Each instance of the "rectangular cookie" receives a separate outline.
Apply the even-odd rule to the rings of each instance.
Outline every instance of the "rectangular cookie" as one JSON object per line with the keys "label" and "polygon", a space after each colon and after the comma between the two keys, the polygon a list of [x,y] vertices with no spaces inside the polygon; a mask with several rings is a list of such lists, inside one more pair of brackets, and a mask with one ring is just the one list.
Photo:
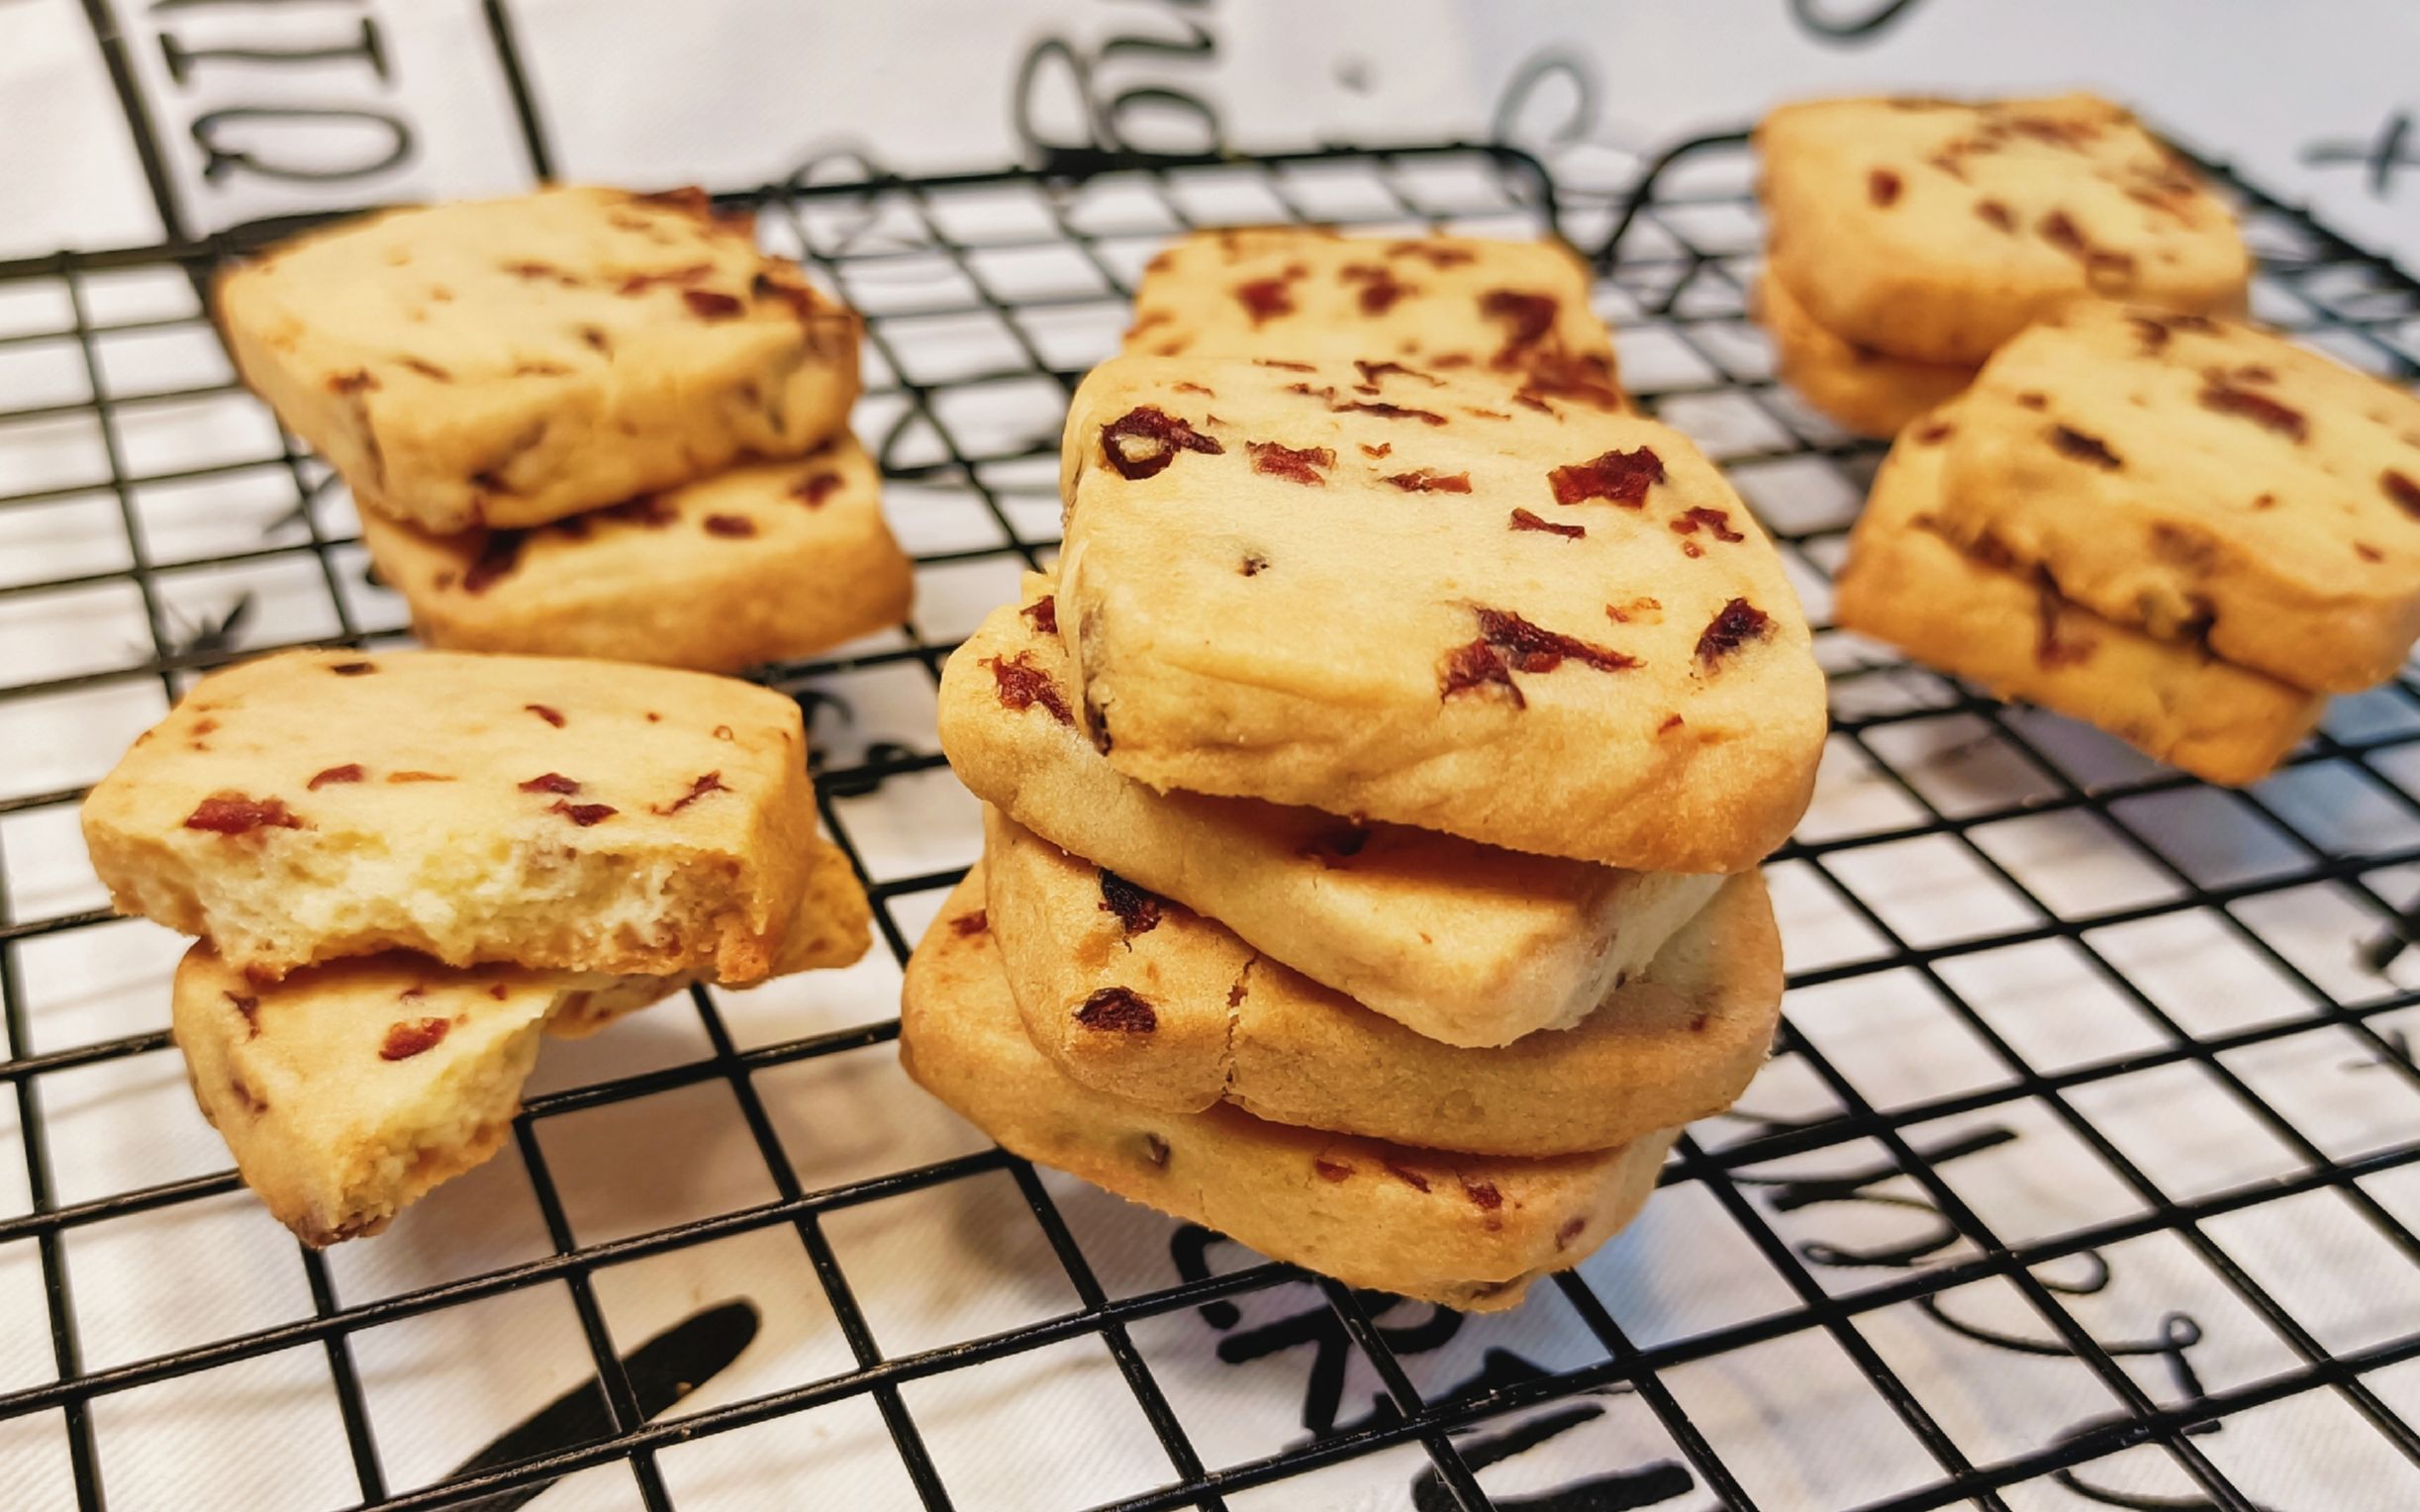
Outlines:
{"label": "rectangular cookie", "polygon": [[2021,567],[1969,554],[1944,535],[1938,521],[1948,446],[1965,420],[1957,403],[1903,432],[1878,474],[1836,586],[1835,616],[1840,625],[1890,643],[1914,659],[1985,686],[1997,697],[2024,700],[2103,728],[2147,753],[2214,783],[2245,786],[2266,775],[2313,728],[2327,699],[2214,657],[2201,645],[2158,639],[2077,606]]}
{"label": "rectangular cookie", "polygon": [[1492,375],[1536,395],[1615,410],[1623,406],[1610,334],[1591,307],[1588,264],[1560,242],[1496,240],[1442,236],[1392,238],[1343,236],[1330,228],[1272,226],[1196,232],[1155,254],[1134,292],[1135,315],[1123,347],[1131,355],[1391,359],[1435,371],[1463,369]]}
{"label": "rectangular cookie", "polygon": [[1815,410],[1853,433],[1888,439],[1916,418],[1955,397],[1975,379],[1975,367],[1912,361],[1853,343],[1817,325],[1779,280],[1767,273],[1759,278],[1751,296],[1754,313],[1773,343],[1778,374]]}
{"label": "rectangular cookie", "polygon": [[862,448],[845,434],[793,462],[742,464],[701,480],[538,526],[435,535],[368,511],[361,516],[362,538],[382,579],[408,601],[417,636],[439,648],[600,658],[722,672],[806,656],[905,619],[913,592],[913,568],[884,521],[878,473]]}
{"label": "rectangular cookie", "polygon": [[311,651],[266,656],[208,676],[90,792],[81,817],[94,868],[120,909],[213,941],[231,964],[269,977],[339,957],[407,948],[458,967],[484,962],[619,975],[694,975],[738,986],[767,976],[807,898],[827,898],[829,926],[864,948],[866,908],[846,861],[820,835],[799,707],[787,697],[729,679],[603,662],[421,652]]}
{"label": "rectangular cookie", "polygon": [[900,1051],[903,1066],[920,1085],[1016,1155],[1065,1170],[1128,1199],[1216,1230],[1263,1254],[1363,1286],[1476,1312],[1510,1308],[1538,1276],[1576,1266],[1634,1216],[1651,1191],[1677,1130],[1662,1130],[1607,1151],[1531,1160],[1459,1155],[1271,1123],[1224,1105],[1194,1113],[1155,1112],[1064,1077],[1026,1038],[984,914],[980,867],[952,893],[909,962],[903,987]]}
{"label": "rectangular cookie", "polygon": [[1970,104],[1915,97],[1817,100],[1775,110],[1758,126],[1759,191],[1769,225],[1768,267],[1819,326],[1849,341],[1914,361],[1972,366],[2067,298],[2092,292],[2185,312],[2234,314],[2245,301],[2251,263],[2231,214],[2194,171],[2116,105],[2086,94]]}
{"label": "rectangular cookie", "polygon": [[1511,851],[1399,824],[1350,822],[1316,809],[1155,789],[1117,772],[1075,727],[1067,692],[1074,684],[1057,628],[1053,579],[1027,574],[1020,604],[997,609],[944,666],[939,699],[939,738],[957,776],[979,797],[1053,842],[1222,922],[1258,949],[1428,1038],[1458,1045],[1496,1045],[1576,1022],[1650,959],[1721,887],[1719,876],[1632,871]]}
{"label": "rectangular cookie", "polygon": [[543,972],[494,965],[455,971],[402,953],[367,956],[308,969],[271,985],[253,981],[202,942],[181,960],[172,987],[172,1024],[201,1110],[226,1140],[242,1177],[277,1219],[314,1248],[380,1232],[408,1203],[491,1158],[503,1144],[535,1061],[541,1031],[585,1033],[679,989],[672,979]]}
{"label": "rectangular cookie", "polygon": [[1162,1111],[1197,1112],[1223,1102],[1272,1122],[1463,1152],[1530,1158],[1601,1150],[1723,1110],[1744,1090],[1771,1050],[1784,987],[1780,939],[1759,873],[1741,873],[1664,948],[1641,979],[1613,992],[1579,1024],[1492,1049],[1454,1048],[1423,1037],[1310,981],[1251,947],[1215,920],[1143,891],[1039,837],[986,805],[986,919],[1028,1038],[1061,1073],[1086,1086]]}
{"label": "rectangular cookie", "polygon": [[2355,692],[2395,676],[2420,632],[2420,399],[2250,326],[2081,301],[2006,345],[1982,372],[1949,442],[1938,520],[1953,537],[2044,571],[2067,599],[2164,639],[2203,639],[2218,657],[2316,692]]}
{"label": "rectangular cookie", "polygon": [[516,198],[386,212],[300,236],[223,274],[214,295],[220,328],[243,380],[344,476],[362,506],[436,533],[537,524],[694,479],[746,454],[792,457],[840,432],[858,389],[858,318],[807,283],[795,264],[759,252],[745,227],[718,219],[699,190],[649,196],[603,188],[562,186]]}
{"label": "rectangular cookie", "polygon": [[1114,768],[1155,788],[1246,797],[1432,829],[1497,846],[1645,871],[1737,872],[1781,844],[1805,806],[1826,724],[1823,689],[1797,604],[1775,548],[1717,471],[1680,433],[1642,417],[1515,398],[1468,378],[1388,363],[1119,357],[1096,367],[1074,396],[1061,456],[1066,525],[1055,619],[1074,666],[1078,716]]}

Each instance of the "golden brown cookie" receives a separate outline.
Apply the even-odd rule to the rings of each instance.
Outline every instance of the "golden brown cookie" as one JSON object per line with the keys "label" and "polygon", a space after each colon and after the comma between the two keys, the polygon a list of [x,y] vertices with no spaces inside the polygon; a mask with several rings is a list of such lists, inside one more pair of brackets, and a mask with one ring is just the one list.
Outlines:
{"label": "golden brown cookie", "polygon": [[1850,342],[1816,325],[1783,284],[1768,274],[1759,280],[1752,299],[1757,315],[1773,342],[1779,376],[1814,409],[1853,433],[1887,439],[1896,434],[1907,423],[1960,393],[1975,377],[1975,368],[1910,361]]}

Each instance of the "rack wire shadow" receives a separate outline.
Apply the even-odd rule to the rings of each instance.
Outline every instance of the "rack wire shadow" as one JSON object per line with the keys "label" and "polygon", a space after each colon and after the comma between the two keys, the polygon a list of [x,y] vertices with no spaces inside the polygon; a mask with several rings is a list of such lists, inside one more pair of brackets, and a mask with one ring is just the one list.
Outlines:
{"label": "rack wire shadow", "polygon": [[[1240,1464],[1208,1465],[1133,1338],[1135,1325],[1302,1279],[1271,1264],[1113,1296],[1040,1178],[996,1150],[819,1187],[800,1181],[755,1084],[760,1072],[890,1042],[895,1019],[742,1049],[709,992],[694,993],[712,1054],[662,1069],[532,1097],[515,1128],[551,1245],[532,1261],[367,1301],[340,1302],[322,1256],[304,1253],[313,1315],[124,1364],[88,1365],[61,1245],[77,1228],[231,1192],[229,1172],[71,1200],[62,1196],[40,1089],[48,1076],[161,1050],[161,1032],[33,1051],[23,946],[103,923],[102,911],[19,917],[0,896],[0,987],[12,1055],[0,1067],[22,1132],[29,1210],[0,1220],[0,1246],[33,1246],[43,1275],[56,1378],[0,1393],[0,1418],[62,1413],[79,1506],[105,1505],[91,1412],[103,1397],[302,1345],[326,1353],[364,1506],[504,1508],[584,1467],[627,1461],[646,1507],[673,1507],[655,1457],[668,1447],[853,1397],[872,1401],[919,1495],[938,1508],[952,1499],[901,1388],[1077,1337],[1104,1343],[1177,1473],[1167,1484],[1109,1504],[1125,1512],[1199,1506],[1403,1444],[1426,1453],[1437,1506],[1490,1507],[1467,1429],[1609,1387],[1643,1399],[1706,1492],[1731,1508],[1758,1501],[1666,1380],[1669,1371],[1799,1333],[1827,1336],[1931,1459],[1935,1474],[1872,1508],[2004,1507],[2006,1489],[2138,1445],[2157,1445],[2214,1507],[2256,1507],[2205,1449],[2215,1424],[2299,1393],[2333,1392],[2405,1460],[2420,1465],[2420,1434],[2371,1382],[2376,1372],[2420,1355],[2420,1333],[2332,1352],[2211,1235],[2213,1220],[2314,1191],[2335,1192],[2408,1265],[2420,1265],[2420,1239],[2364,1181],[2420,1161],[2420,1138],[2339,1155],[2241,1075],[2230,1054],[2328,1028],[2412,1090],[2420,1075],[2387,1018],[2420,998],[2382,978],[2354,992],[2282,950],[2237,906],[2324,885],[2364,919],[2381,972],[2411,928],[2393,892],[2420,843],[2359,852],[2259,793],[2236,797],[2286,848],[2283,865],[2215,881],[2178,851],[2157,801],[2197,787],[2173,772],[2080,772],[2054,727],[1821,626],[1822,585],[1850,522],[1765,505],[1759,512],[1806,585],[1833,679],[1834,744],[1904,817],[1880,827],[1800,837],[1777,858],[1878,942],[1867,954],[1797,969],[1793,990],[1912,973],[2001,1068],[1991,1086],[1880,1106],[1813,1037],[1786,1025],[1779,1049],[1835,1106],[1817,1119],[1735,1119],[1685,1137],[1662,1180],[1709,1194],[1789,1286],[1791,1304],[1772,1314],[1642,1345],[1581,1275],[1554,1283],[1604,1354],[1597,1364],[1424,1397],[1376,1319],[1388,1300],[1321,1283],[1336,1325],[1386,1391],[1376,1415]],[[1258,203],[1265,219],[1546,229],[1599,248],[1600,290],[1641,402],[1688,427],[1728,431],[1720,458],[1734,469],[1813,468],[1859,497],[1879,449],[1832,431],[1775,385],[1743,324],[1757,236],[1740,137],[1729,134],[1669,152],[1624,197],[1560,193],[1548,169],[1516,149],[1461,143],[1205,160],[1104,159],[1080,174],[1020,172],[779,185],[724,199],[868,311],[868,437],[895,485],[944,483],[980,502],[987,538],[918,554],[924,587],[973,564],[1043,566],[1055,544],[1055,429],[1044,417],[1113,334],[1140,258],[1164,234]],[[85,394],[0,412],[0,425],[90,423],[106,473],[0,494],[0,513],[104,496],[123,560],[61,576],[0,575],[0,609],[36,609],[69,594],[132,589],[149,637],[143,654],[0,682],[0,710],[146,682],[171,699],[200,670],[288,643],[392,644],[400,630],[367,611],[357,542],[329,520],[326,470],[292,441],[200,464],[152,468],[126,441],[145,411],[235,394],[225,378],[130,390],[108,357],[115,341],[205,329],[199,312],[116,320],[95,310],[94,280],[129,270],[176,269],[196,281],[291,223],[181,245],[56,255],[0,265],[0,287],[55,294],[61,319],[0,339],[72,345]],[[554,1281],[568,1285],[597,1372],[580,1431],[552,1444],[516,1440],[434,1484],[394,1492],[369,1426],[353,1345],[365,1329]],[[666,1421],[660,1389],[618,1353],[590,1282],[603,1269],[755,1230],[793,1230],[823,1286],[854,1364],[828,1378]],[[1036,1324],[941,1348],[886,1355],[823,1227],[836,1212],[1003,1171],[1015,1181],[1080,1302]],[[536,1131],[567,1114],[710,1083],[730,1089],[774,1188],[770,1200],[601,1243],[576,1239]],[[2025,1452],[1976,1461],[1860,1330],[1861,1319],[1988,1278],[2016,1288],[2042,1330],[2028,1347],[2081,1361],[2118,1409]],[[2294,1368],[2244,1385],[2159,1400],[2087,1327],[2042,1268],[2151,1233],[2178,1239],[2289,1346]],[[2216,167],[2247,207],[2268,280],[2298,303],[2295,331],[2403,381],[2420,374],[2420,284]],[[1963,1152],[1927,1126],[2021,1103],[2041,1112],[2114,1172],[2138,1201],[2132,1215],[2041,1237],[2003,1239],[1943,1169]],[[2085,1111],[2092,1089],[2150,1069],[2195,1067],[2295,1157],[2292,1174],[2178,1199]],[[2158,1047],[2043,1072],[1960,989],[1959,960],[2055,939],[2160,1032]],[[1885,1278],[1850,1290],[1828,1283],[1819,1247],[1787,1238],[1763,1200],[1779,1160],[1879,1149],[1885,1161],[1799,1198],[1815,1202],[1886,1183],[1960,1239],[1955,1252],[1875,1264]],[[2181,1020],[2099,943],[2103,930],[2188,911],[2204,914],[2304,999],[2304,1010],[2211,1032]],[[945,764],[925,740],[869,744],[817,773],[823,819],[869,886],[883,945],[904,961],[914,916],[959,877],[955,867],[886,876],[866,858],[863,802]],[[1936,940],[1867,895],[1858,860],[1917,839],[1946,843],[2022,904],[2022,923]],[[2042,815],[2076,815],[2162,886],[2158,898],[2096,908],[2043,896],[1979,831]],[[282,477],[293,504],[260,544],[182,557],[155,548],[141,500],[146,490],[265,471]],[[2359,782],[2407,822],[2420,817],[2395,762],[2420,742],[2420,688],[2407,678],[2291,758]],[[874,650],[760,670],[760,680],[801,697],[821,733],[848,711],[835,680],[901,666],[934,680],[956,640],[922,617]],[[2036,774],[2020,800],[1961,804],[1924,769],[1961,749],[1910,756],[1894,731],[1962,728]],[[188,586],[214,572],[299,563],[326,608],[313,629],[242,596],[195,616]],[[1036,213],[1023,229],[968,233],[958,207],[967,197],[1011,196]],[[936,361],[926,331],[980,319],[997,349],[970,362]],[[0,819],[72,806],[82,789],[9,786]],[[1025,258],[1074,258],[1091,275],[1063,286],[1004,272]],[[1633,363],[1632,332],[1663,332],[1675,377]],[[1014,391],[1032,401],[1015,424],[989,401]]]}

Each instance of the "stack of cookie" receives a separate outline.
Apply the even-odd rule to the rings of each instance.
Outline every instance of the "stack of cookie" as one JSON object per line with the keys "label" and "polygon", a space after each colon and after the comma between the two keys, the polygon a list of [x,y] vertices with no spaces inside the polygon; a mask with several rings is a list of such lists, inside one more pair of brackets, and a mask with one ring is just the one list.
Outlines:
{"label": "stack of cookie", "polygon": [[172,1023],[202,1108],[227,1139],[242,1175],[280,1220],[313,1246],[379,1231],[405,1203],[497,1151],[543,1032],[584,1033],[694,981],[734,985],[857,959],[868,945],[868,906],[846,859],[819,835],[800,710],[791,699],[726,678],[588,661],[404,652],[299,651],[207,676],[88,796],[82,818],[93,865],[119,908],[200,937],[175,974]]}
{"label": "stack of cookie", "polygon": [[1780,374],[1815,409],[1853,432],[1885,437],[1962,390],[1995,348],[2067,299],[2091,293],[2183,313],[2236,313],[2244,307],[2250,262],[2230,213],[2194,172],[2121,108],[2087,94],[1972,105],[1918,98],[1829,100],[1787,107],[1770,114],[1756,132],[1769,241],[1754,304],[1774,342]]}
{"label": "stack of cookie", "polygon": [[2420,400],[2254,328],[2206,318],[2088,300],[2069,307],[1999,349],[1969,394],[1905,430],[1881,471],[1837,587],[1839,623],[1895,644],[1917,659],[2103,727],[2145,751],[2214,782],[2241,785],[2261,778],[2310,730],[2330,694],[2359,691],[2396,675],[2420,632]]}
{"label": "stack of cookie", "polygon": [[722,671],[811,653],[899,620],[908,610],[912,569],[883,522],[876,471],[845,428],[858,390],[858,318],[810,286],[795,265],[759,252],[744,221],[721,219],[698,190],[649,197],[599,188],[554,188],[522,198],[387,213],[300,238],[226,274],[216,291],[219,320],[243,377],[350,485],[374,566],[409,603],[419,636],[437,647],[606,658]]}
{"label": "stack of cookie", "polygon": [[903,992],[903,1059],[918,1081],[1013,1150],[1346,1281],[1473,1309],[1511,1306],[1535,1276],[1577,1264],[1637,1210],[1680,1124],[1728,1105],[1768,1051],[1782,987],[1777,938],[1755,862],[1783,840],[1805,805],[1825,723],[1821,680],[1779,557],[1714,469],[1677,433],[1637,416],[1516,389],[1500,370],[1436,372],[1389,353],[1349,359],[1120,357],[1094,371],[1075,397],[1062,457],[1067,532],[1058,576],[1036,576],[950,660],[942,682],[941,744],[963,781],[989,803],[986,854],[916,951]]}

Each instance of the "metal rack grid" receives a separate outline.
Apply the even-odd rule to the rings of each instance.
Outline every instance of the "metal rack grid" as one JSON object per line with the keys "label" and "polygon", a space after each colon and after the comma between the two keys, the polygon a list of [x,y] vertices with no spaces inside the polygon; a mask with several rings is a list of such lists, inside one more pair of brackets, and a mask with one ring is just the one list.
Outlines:
{"label": "metal rack grid", "polygon": [[[2420,1238],[2368,1181],[2420,1161],[2420,1137],[2346,1153],[2266,1096],[2234,1056],[2303,1035],[2338,1033],[2407,1096],[2420,1082],[2396,1021],[2420,996],[2384,977],[2409,925],[2399,912],[2420,842],[2364,850],[2292,801],[2257,792],[2226,800],[2273,835],[2282,858],[2251,875],[2210,876],[2188,842],[2178,795],[2214,795],[2178,775],[2120,763],[2059,722],[2007,708],[1824,629],[1817,644],[1833,675],[1833,757],[1890,817],[1800,834],[1775,866],[1869,940],[1864,953],[1797,955],[1793,993],[1908,974],[1998,1069],[1988,1085],[1884,1100],[1796,1020],[1786,1026],[1775,1062],[1823,1111],[1709,1122],[1682,1140],[1663,1184],[1700,1189],[1745,1234],[1791,1294],[1776,1312],[1641,1343],[1583,1272],[1553,1283],[1603,1358],[1424,1395],[1404,1364],[1407,1335],[1381,1321],[1391,1299],[1317,1282],[1332,1321],[1385,1394],[1372,1415],[1240,1463],[1207,1465],[1131,1331],[1190,1308],[1209,1318],[1301,1275],[1267,1263],[1113,1294],[1041,1176],[994,1150],[819,1187],[799,1181],[754,1078],[763,1071],[888,1042],[895,1020],[740,1048],[712,993],[692,994],[712,1053],[691,1062],[532,1096],[515,1130],[552,1250],[527,1262],[353,1303],[340,1300],[325,1256],[303,1254],[314,1313],[137,1361],[87,1367],[63,1241],[81,1227],[234,1191],[232,1172],[62,1200],[41,1088],[60,1072],[163,1051],[161,1031],[44,1051],[29,1048],[27,944],[102,923],[103,910],[25,916],[0,893],[0,980],[11,1056],[1,1066],[22,1135],[28,1210],[0,1219],[0,1244],[38,1251],[56,1378],[0,1393],[0,1418],[61,1412],[78,1505],[106,1503],[92,1409],[112,1394],[302,1345],[324,1350],[363,1505],[511,1507],[567,1472],[626,1461],[644,1506],[676,1506],[657,1460],[670,1447],[848,1398],[870,1398],[922,1501],[954,1504],[901,1388],[1081,1336],[1104,1342],[1176,1472],[1167,1484],[1107,1503],[1126,1510],[1202,1506],[1399,1445],[1425,1451],[1416,1505],[1490,1507],[1479,1477],[1500,1454],[1468,1430],[1582,1393],[1635,1392],[1680,1456],[1679,1482],[1730,1507],[1766,1506],[1671,1384],[1685,1367],[1811,1331],[1829,1338],[1931,1461],[1931,1474],[1871,1507],[2011,1506],[2010,1491],[2136,1446],[2156,1446],[2210,1506],[2264,1506],[2206,1449],[2230,1418],[2305,1393],[2333,1393],[2404,1462],[2420,1465],[2420,1432],[2373,1384],[2379,1372],[2420,1355],[2420,1332],[2332,1351],[2210,1232],[2226,1216],[2323,1189],[2343,1199],[2406,1269],[2420,1262]],[[1007,433],[969,405],[989,391],[1043,383],[1064,397],[1088,360],[1052,334],[1059,315],[1113,332],[1135,264],[1165,231],[1263,205],[1262,218],[1556,230],[1602,248],[1600,298],[1622,334],[1624,375],[1646,407],[1694,431],[1733,471],[1790,558],[1821,627],[1825,581],[1880,448],[1838,434],[1778,388],[1742,318],[1757,235],[1740,138],[1696,142],[1657,162],[1631,197],[1574,192],[1521,152],[1484,145],[1325,151],[1223,162],[1092,163],[1078,176],[1024,172],[770,188],[748,196],[764,234],[868,310],[869,397],[859,425],[895,484],[945,483],[979,501],[998,542],[919,551],[920,585],[966,563],[1046,561],[1056,518],[1048,427]],[[176,268],[199,279],[247,237],[51,258],[0,265],[0,288],[54,291],[64,319],[0,337],[0,347],[69,343],[89,395],[0,412],[0,426],[90,417],[101,439],[123,561],[68,576],[0,575],[0,611],[131,585],[149,632],[144,654],[35,679],[0,669],[0,716],[59,696],[148,681],[171,699],[196,671],[282,643],[391,644],[398,633],[362,611],[361,558],[324,504],[331,480],[296,444],[161,473],[129,452],[123,423],[145,408],[234,392],[225,378],[134,393],[117,380],[106,346],[129,336],[202,329],[197,312],[120,319],[96,309],[95,282],[125,270]],[[436,1482],[394,1492],[361,1397],[353,1346],[365,1329],[556,1280],[567,1284],[598,1372],[589,1389]],[[825,1292],[854,1365],[821,1380],[671,1420],[656,1417],[683,1389],[615,1348],[591,1282],[612,1267],[738,1233],[793,1229]],[[999,1171],[1012,1177],[1081,1303],[1071,1311],[966,1343],[886,1354],[823,1226],[848,1207]],[[773,1199],[603,1242],[576,1239],[537,1132],[565,1115],[709,1082],[728,1086],[774,1188]],[[1990,1279],[2016,1289],[2038,1328],[1998,1347],[2073,1357],[2105,1386],[2117,1407],[2019,1453],[1975,1456],[1867,1337],[1872,1319]],[[2291,1350],[2290,1370],[2203,1391],[2179,1341],[2104,1343],[2075,1314],[2081,1284],[2047,1270],[2155,1233],[2178,1239]],[[2237,182],[2275,320],[2400,381],[2420,373],[2420,284]],[[1943,1120],[2023,1106],[2091,1152],[2136,1198],[2129,1215],[2024,1238],[1999,1236],[1950,1168],[1992,1136],[1940,1137]],[[2292,1155],[2290,1172],[2179,1197],[2103,1127],[2092,1094],[2128,1077],[2191,1067]],[[2052,1069],[1974,996],[1960,961],[2057,940],[2155,1031],[2158,1043]],[[2107,931],[2192,911],[2297,992],[2300,1009],[2212,1030],[2132,980]],[[899,915],[956,881],[957,868],[879,876],[861,846],[862,800],[943,764],[927,733],[922,742],[874,742],[818,772],[823,819],[868,882],[883,943],[902,960],[913,942]],[[266,544],[164,560],[147,539],[143,490],[264,468],[283,474],[295,508]],[[2420,686],[2407,677],[2329,724],[2292,763],[2354,784],[2401,824],[2420,818],[2400,753],[2420,747]],[[1913,841],[1948,846],[2012,901],[2018,917],[1943,939],[1877,893],[1873,862]],[[2158,896],[2106,905],[2042,894],[1993,829],[2046,818],[2082,824]],[[887,666],[936,674],[955,641],[920,611],[892,645],[760,674],[803,700],[823,743],[846,710],[833,680]],[[216,569],[302,563],[328,610],[320,631],[271,622],[243,596],[191,623],[181,586]],[[1936,1236],[1887,1253],[1789,1237],[1783,1212],[1861,1198],[1923,1213]],[[2347,908],[2342,947],[2370,951],[2360,982],[2277,941],[2253,904],[2320,887]],[[922,327],[987,316],[1013,343],[992,361],[937,371],[912,336]],[[1074,252],[1107,288],[1087,295],[1006,286],[1016,256]],[[2023,766],[2021,792],[1980,803],[1941,775],[1978,758]],[[961,206],[1006,194],[1041,217],[1018,231],[967,233]],[[81,787],[0,795],[0,820],[71,808]],[[0,517],[93,493],[81,480],[0,495]],[[2148,1353],[2172,1365],[2179,1390],[2148,1392],[2122,1361]],[[1867,1164],[1792,1177],[1788,1162],[1823,1154]]]}

